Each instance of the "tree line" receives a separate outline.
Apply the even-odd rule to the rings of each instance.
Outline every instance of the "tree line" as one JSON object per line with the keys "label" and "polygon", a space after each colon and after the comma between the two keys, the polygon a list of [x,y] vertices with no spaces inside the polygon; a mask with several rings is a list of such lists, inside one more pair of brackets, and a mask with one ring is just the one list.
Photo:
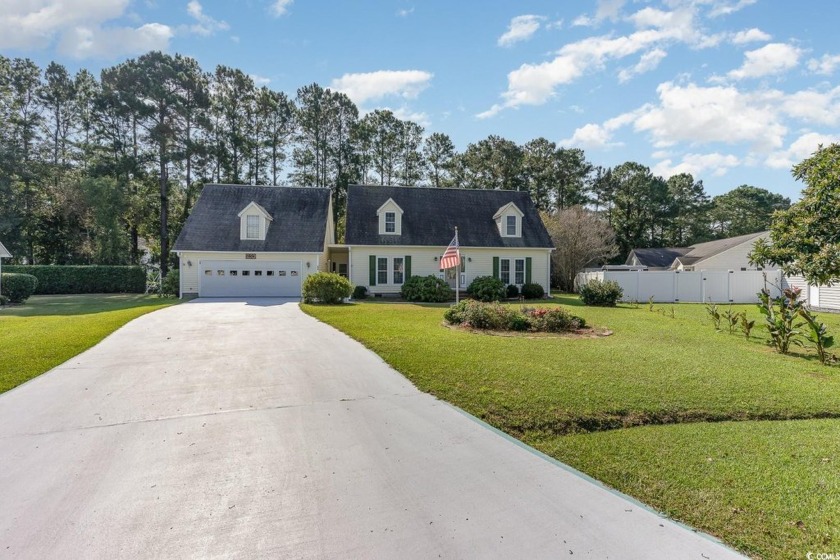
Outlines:
{"label": "tree line", "polygon": [[343,221],[347,187],[351,183],[529,191],[538,209],[550,214],[575,206],[588,206],[613,228],[622,255],[635,247],[676,246],[768,228],[772,211],[789,207],[790,200],[761,188],[744,185],[711,200],[700,181],[685,173],[663,180],[640,163],[628,162],[609,169],[591,164],[581,149],[561,147],[542,137],[521,145],[496,135],[471,143],[460,153],[446,133],[428,133],[421,125],[382,109],[363,114],[345,94],[312,83],[297,90],[294,97],[260,85],[239,69],[220,65],[209,73],[190,57],[153,52],[102,70],[98,78],[84,68],[73,75],[55,61],[42,69],[29,59],[0,57],[0,239],[20,262],[47,264],[137,264],[147,249],[165,274],[171,263],[170,250],[204,183],[265,184],[331,188],[339,232]]}

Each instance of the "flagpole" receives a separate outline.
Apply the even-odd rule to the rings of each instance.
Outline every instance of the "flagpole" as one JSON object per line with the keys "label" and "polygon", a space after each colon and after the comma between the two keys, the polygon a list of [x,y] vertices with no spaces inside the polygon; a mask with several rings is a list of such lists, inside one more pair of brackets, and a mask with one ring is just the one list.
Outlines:
{"label": "flagpole", "polygon": [[456,225],[455,230],[455,238],[456,248],[458,259],[457,258],[458,263],[456,266],[456,306],[459,302],[460,275],[461,264],[460,263],[460,248],[458,238],[458,229]]}

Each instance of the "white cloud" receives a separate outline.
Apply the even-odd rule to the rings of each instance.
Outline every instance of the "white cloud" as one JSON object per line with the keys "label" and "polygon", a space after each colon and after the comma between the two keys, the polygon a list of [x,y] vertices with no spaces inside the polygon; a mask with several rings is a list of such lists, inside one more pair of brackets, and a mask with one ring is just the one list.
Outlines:
{"label": "white cloud", "polygon": [[124,27],[115,27],[103,28],[96,26],[87,27],[77,26],[63,34],[57,48],[60,54],[80,59],[85,58],[95,58],[112,59],[120,56],[147,52],[151,50],[166,50],[175,32],[169,26],[156,23],[149,23],[136,28]]}
{"label": "white cloud", "polygon": [[773,37],[757,28],[752,28],[747,30],[743,30],[734,34],[731,39],[732,43],[737,45],[750,43],[751,42],[763,42],[768,41]]}
{"label": "white cloud", "polygon": [[713,6],[709,12],[709,17],[715,17],[727,15],[734,13],[757,2],[757,0],[739,0],[732,2],[721,0],[710,0],[703,3],[708,3]]}
{"label": "white cloud", "polygon": [[782,43],[770,43],[758,49],[746,52],[744,64],[738,69],[731,71],[727,74],[730,78],[738,79],[753,78],[782,73],[796,67],[803,50],[788,44]]}
{"label": "white cloud", "polygon": [[654,50],[644,53],[637,64],[633,67],[622,69],[619,73],[619,81],[623,83],[631,79],[635,76],[651,71],[658,67],[659,63],[667,56],[667,52],[661,49],[657,48]]}
{"label": "white cloud", "polygon": [[499,46],[507,47],[519,42],[529,39],[540,28],[541,23],[546,17],[537,15],[520,15],[511,19],[508,29],[504,34],[500,36],[497,42]]}
{"label": "white cloud", "polygon": [[624,145],[620,142],[613,142],[613,133],[620,128],[632,122],[635,118],[635,112],[630,112],[618,116],[608,120],[602,125],[591,123],[577,129],[570,138],[560,140],[560,145],[567,146],[572,146],[590,149],[605,148]]}
{"label": "white cloud", "polygon": [[653,174],[666,178],[682,173],[688,173],[696,177],[702,174],[710,173],[714,176],[723,176],[732,168],[742,163],[735,155],[715,153],[699,154],[693,153],[685,154],[680,162],[675,163],[670,159],[666,159],[657,163],[652,169]]}
{"label": "white cloud", "polygon": [[396,15],[400,17],[407,17],[412,14],[414,13],[415,9],[413,6],[409,9],[402,9],[398,10]]}
{"label": "white cloud", "polygon": [[781,111],[786,115],[807,123],[817,125],[827,125],[832,126],[840,123],[840,85],[830,90],[825,91],[809,90],[803,90],[787,95],[779,94]]}
{"label": "white cloud", "polygon": [[415,98],[426,88],[433,77],[433,73],[417,70],[391,71],[384,70],[366,73],[345,74],[339,78],[333,79],[330,88],[345,93],[357,104],[362,104],[370,100],[375,100],[390,96],[397,96],[407,99]]}
{"label": "white cloud", "polygon": [[808,61],[808,69],[813,72],[818,74],[829,75],[833,74],[834,70],[840,66],[840,55],[833,55],[825,54],[819,59],[812,59]]}
{"label": "white cloud", "polygon": [[783,169],[789,169],[794,165],[809,157],[815,152],[819,145],[825,146],[840,141],[840,135],[828,135],[812,132],[802,134],[785,150],[776,151],[769,155],[765,162],[766,165],[772,168]]}
{"label": "white cloud", "polygon": [[411,121],[416,123],[425,128],[430,127],[430,121],[428,113],[415,111],[406,106],[402,106],[397,108],[383,107],[381,109],[386,110],[390,110],[398,119]]}
{"label": "white cloud", "polygon": [[46,48],[64,33],[76,27],[87,28],[94,28],[105,22],[123,16],[130,0],[67,0],[59,3],[47,0],[18,1],[4,2],[0,15],[0,49],[35,49]]}
{"label": "white cloud", "polygon": [[255,74],[250,74],[249,76],[257,87],[265,86],[270,85],[271,79],[266,77]]}
{"label": "white cloud", "polygon": [[595,16],[591,16],[584,14],[579,16],[573,20],[571,26],[581,26],[590,27],[598,24],[605,20],[618,21],[621,9],[627,0],[598,0]]}
{"label": "white cloud", "polygon": [[187,6],[187,11],[191,17],[195,19],[197,23],[188,26],[188,30],[193,33],[203,36],[209,36],[218,31],[229,30],[229,24],[222,20],[217,20],[204,13],[203,8],[198,0],[191,0]]}
{"label": "white cloud", "polygon": [[269,12],[275,17],[280,17],[286,14],[289,8],[293,2],[293,0],[275,0],[270,7]]}

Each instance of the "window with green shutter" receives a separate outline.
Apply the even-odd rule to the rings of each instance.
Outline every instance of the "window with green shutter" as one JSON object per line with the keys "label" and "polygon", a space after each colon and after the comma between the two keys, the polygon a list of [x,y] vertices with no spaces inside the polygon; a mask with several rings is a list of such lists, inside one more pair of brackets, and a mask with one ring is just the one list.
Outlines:
{"label": "window with green shutter", "polygon": [[376,256],[372,254],[369,258],[369,286],[376,286]]}

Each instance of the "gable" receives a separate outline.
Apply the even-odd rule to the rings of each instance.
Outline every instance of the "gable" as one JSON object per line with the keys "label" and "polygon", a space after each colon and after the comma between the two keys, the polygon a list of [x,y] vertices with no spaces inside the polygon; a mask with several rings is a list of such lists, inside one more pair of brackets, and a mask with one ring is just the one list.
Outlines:
{"label": "gable", "polygon": [[261,206],[252,200],[238,215],[240,222],[240,240],[265,240],[270,223],[273,219],[271,215]]}
{"label": "gable", "polygon": [[[550,238],[528,193],[513,191],[449,189],[363,185],[350,185],[348,189],[346,243],[350,245],[388,245],[447,246],[454,236],[454,227],[458,227],[460,245],[474,247],[553,248]],[[400,236],[380,234],[378,212],[390,200],[402,210]],[[517,237],[502,237],[495,216],[504,207],[516,208],[521,215],[521,235]]]}
{"label": "gable", "polygon": [[402,217],[404,213],[401,207],[391,198],[390,198],[378,208],[376,213],[378,218],[378,231],[380,235],[401,235],[402,231]]}

